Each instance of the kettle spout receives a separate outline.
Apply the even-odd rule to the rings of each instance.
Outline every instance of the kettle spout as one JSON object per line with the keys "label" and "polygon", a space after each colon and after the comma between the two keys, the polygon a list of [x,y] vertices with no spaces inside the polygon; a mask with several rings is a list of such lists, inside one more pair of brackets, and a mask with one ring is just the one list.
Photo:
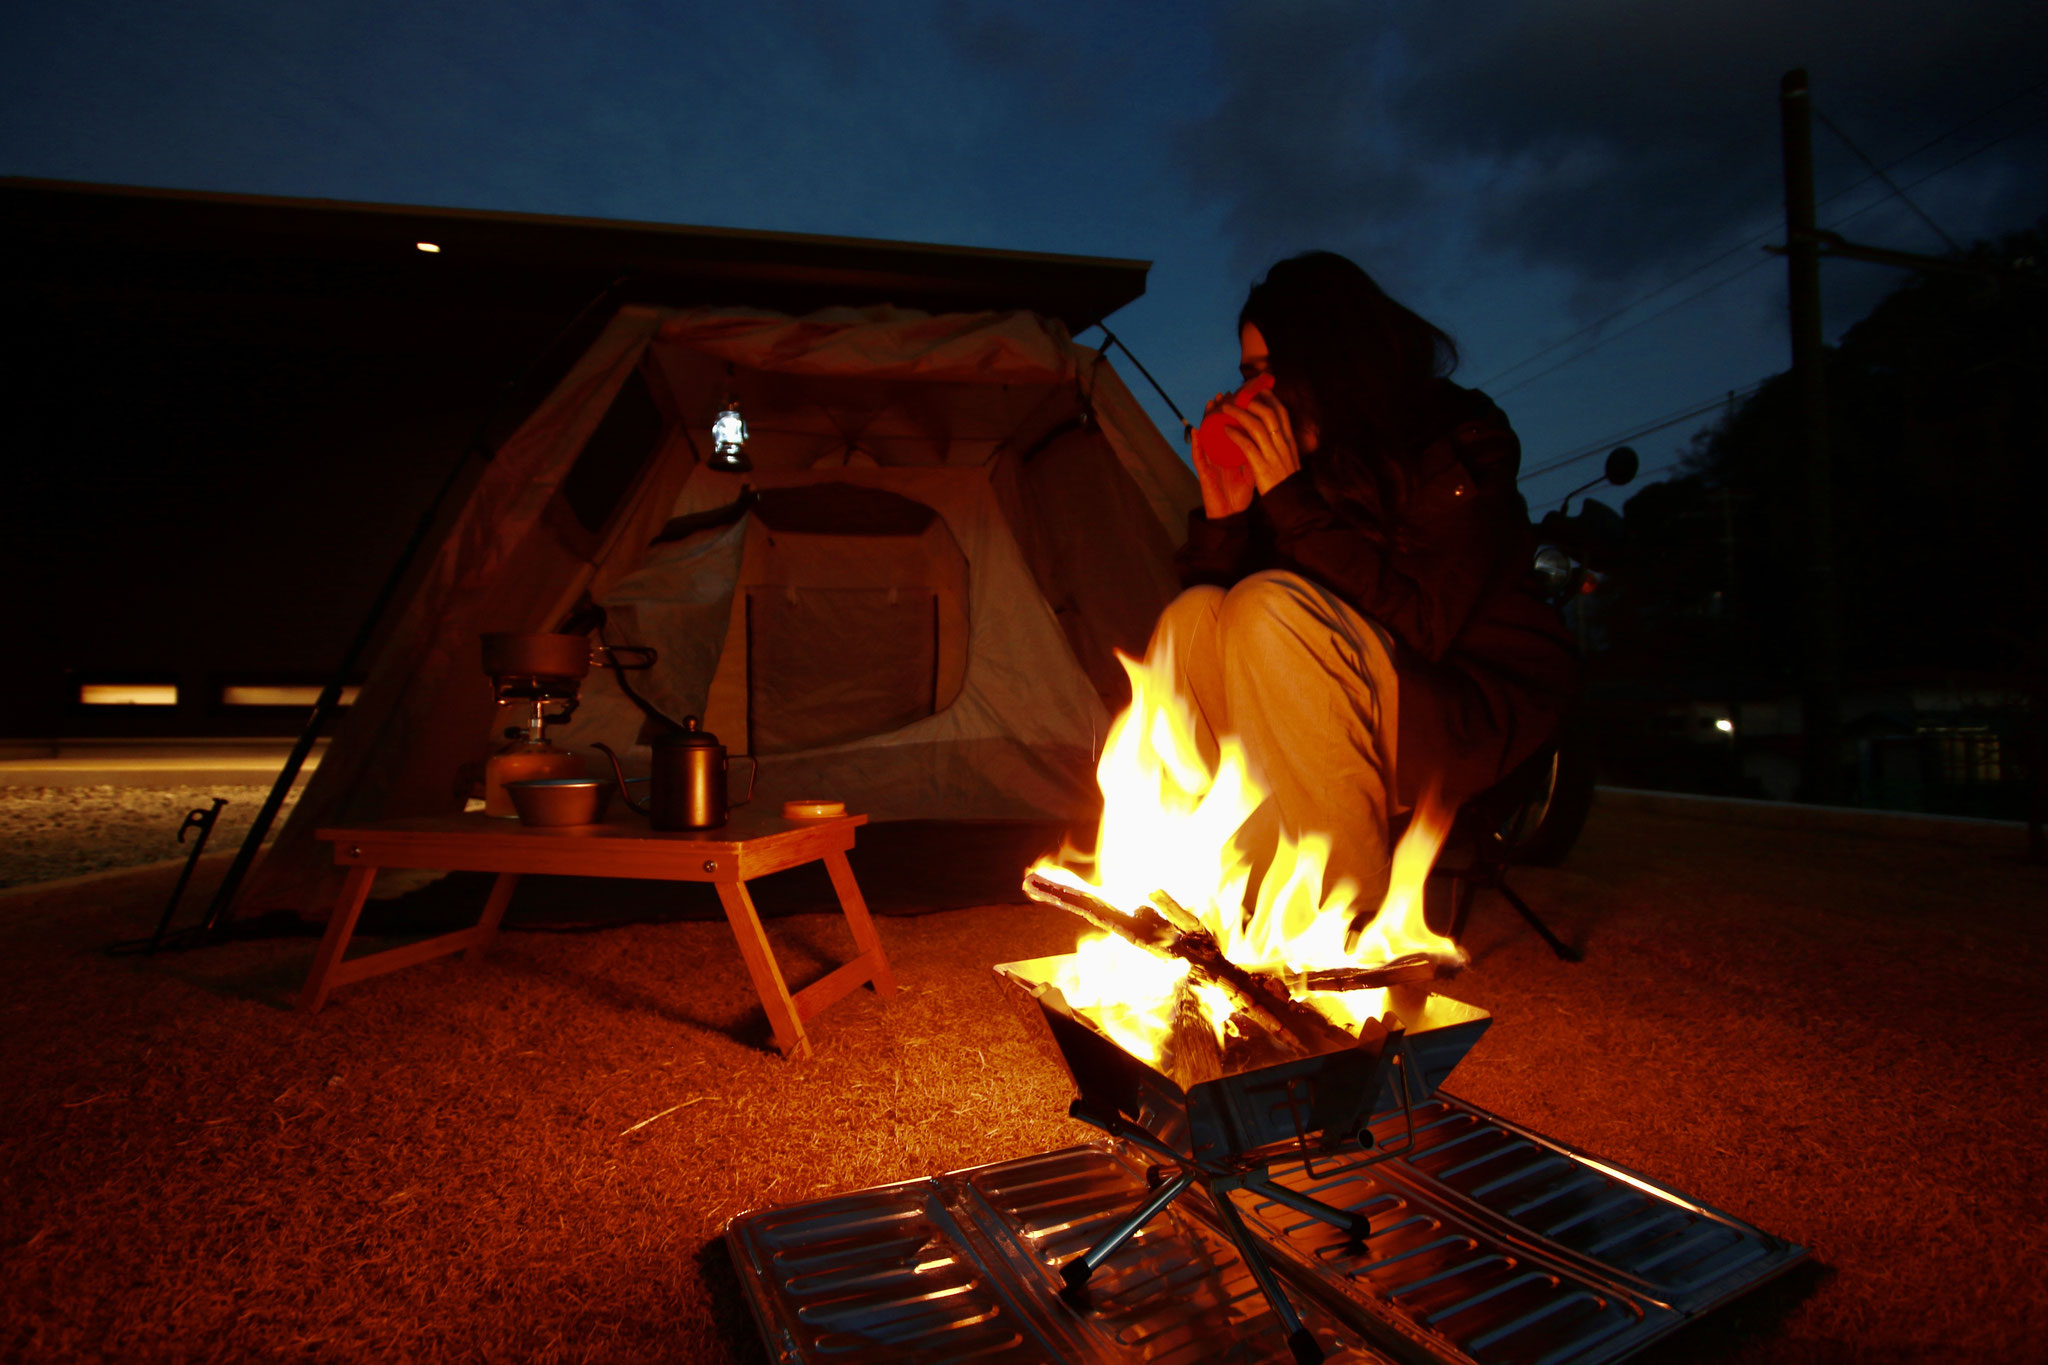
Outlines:
{"label": "kettle spout", "polygon": [[598,741],[591,746],[604,753],[611,762],[619,795],[628,807],[636,813],[644,817],[651,816],[651,802],[637,802],[633,800],[618,755],[607,745]]}

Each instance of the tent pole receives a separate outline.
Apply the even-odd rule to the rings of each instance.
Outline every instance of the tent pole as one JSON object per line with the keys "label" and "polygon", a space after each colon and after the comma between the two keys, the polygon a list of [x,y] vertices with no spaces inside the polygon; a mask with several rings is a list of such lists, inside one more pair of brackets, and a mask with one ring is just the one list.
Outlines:
{"label": "tent pole", "polygon": [[202,943],[220,937],[232,918],[234,902],[242,884],[314,744],[339,703],[340,696],[430,534],[442,507],[476,454],[488,462],[496,455],[488,439],[489,431],[514,398],[527,389],[536,373],[591,313],[609,300],[632,278],[630,273],[618,276],[580,308],[519,373],[503,385],[424,511],[349,645],[345,655],[326,684],[206,912],[197,936]]}
{"label": "tent pole", "polygon": [[316,701],[312,711],[244,839],[200,926],[200,937],[207,940],[221,933],[230,919],[233,902],[264,840],[325,724],[336,709],[347,679],[353,675],[369,642],[430,531],[442,505],[469,464],[477,444],[470,443],[453,467],[424,512],[340,662]]}
{"label": "tent pole", "polygon": [[1184,440],[1192,434],[1193,427],[1157,380],[1125,343],[1103,323],[1098,321],[1092,325],[1102,331],[1108,344],[1121,349],[1141,374],[1151,385],[1182,425]]}

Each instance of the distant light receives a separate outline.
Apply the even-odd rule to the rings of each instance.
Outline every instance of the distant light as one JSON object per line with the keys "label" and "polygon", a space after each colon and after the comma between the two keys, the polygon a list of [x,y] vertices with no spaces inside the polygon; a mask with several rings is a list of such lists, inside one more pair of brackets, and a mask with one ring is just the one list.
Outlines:
{"label": "distant light", "polygon": [[[323,690],[321,686],[226,685],[221,689],[220,702],[227,706],[280,706],[309,707],[315,704]],[[354,685],[342,688],[339,705],[348,706],[354,703],[360,689]]]}
{"label": "distant light", "polygon": [[96,684],[89,683],[79,685],[78,699],[81,704],[94,706],[119,705],[175,706],[178,702],[178,690],[175,684]]}
{"label": "distant light", "polygon": [[1728,718],[1717,718],[1714,723],[1716,730],[1726,734],[1733,734],[1735,729],[1733,721]]}
{"label": "distant light", "polygon": [[415,243],[416,249],[421,252],[433,254],[440,253],[442,249],[439,244],[422,241]]}

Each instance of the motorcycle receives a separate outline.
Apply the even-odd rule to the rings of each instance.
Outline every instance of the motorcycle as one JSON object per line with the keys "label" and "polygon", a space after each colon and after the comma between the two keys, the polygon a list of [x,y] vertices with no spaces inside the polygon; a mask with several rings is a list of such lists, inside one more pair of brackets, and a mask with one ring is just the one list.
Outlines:
{"label": "motorcycle", "polygon": [[[1565,717],[1556,736],[1503,782],[1504,798],[1485,818],[1496,827],[1511,864],[1553,866],[1562,862],[1577,841],[1591,808],[1595,780],[1592,732],[1583,711],[1575,706]],[[1576,514],[1569,511],[1572,500],[1603,484],[1621,488],[1634,480],[1640,468],[1636,451],[1623,445],[1610,452],[1600,477],[1570,492],[1536,527],[1538,544],[1532,567],[1540,593],[1559,613],[1593,587],[1594,575],[1608,569],[1619,551],[1623,535],[1622,517],[1605,503],[1587,497]],[[1580,624],[1581,653],[1586,648],[1582,616],[1574,613]]]}

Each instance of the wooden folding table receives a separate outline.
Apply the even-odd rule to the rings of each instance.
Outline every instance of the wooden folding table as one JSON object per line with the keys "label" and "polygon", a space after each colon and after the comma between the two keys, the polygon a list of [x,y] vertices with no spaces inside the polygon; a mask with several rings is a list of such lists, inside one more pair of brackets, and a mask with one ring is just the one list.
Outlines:
{"label": "wooden folding table", "polygon": [[[521,875],[540,874],[708,882],[715,887],[779,1047],[786,1056],[806,1057],[810,1050],[803,1022],[865,982],[887,1001],[897,987],[846,856],[864,814],[793,822],[767,810],[742,808],[724,828],[704,832],[656,833],[634,814],[617,813],[605,824],[565,828],[535,828],[478,814],[399,819],[360,827],[320,829],[316,837],[334,843],[336,862],[349,871],[299,1000],[302,1011],[318,1011],[334,988],[462,950],[478,957],[494,941],[514,887]],[[752,878],[822,859],[858,947],[857,956],[794,995],[789,992],[745,883]],[[377,872],[385,867],[497,873],[478,925],[352,959],[344,955]]]}

